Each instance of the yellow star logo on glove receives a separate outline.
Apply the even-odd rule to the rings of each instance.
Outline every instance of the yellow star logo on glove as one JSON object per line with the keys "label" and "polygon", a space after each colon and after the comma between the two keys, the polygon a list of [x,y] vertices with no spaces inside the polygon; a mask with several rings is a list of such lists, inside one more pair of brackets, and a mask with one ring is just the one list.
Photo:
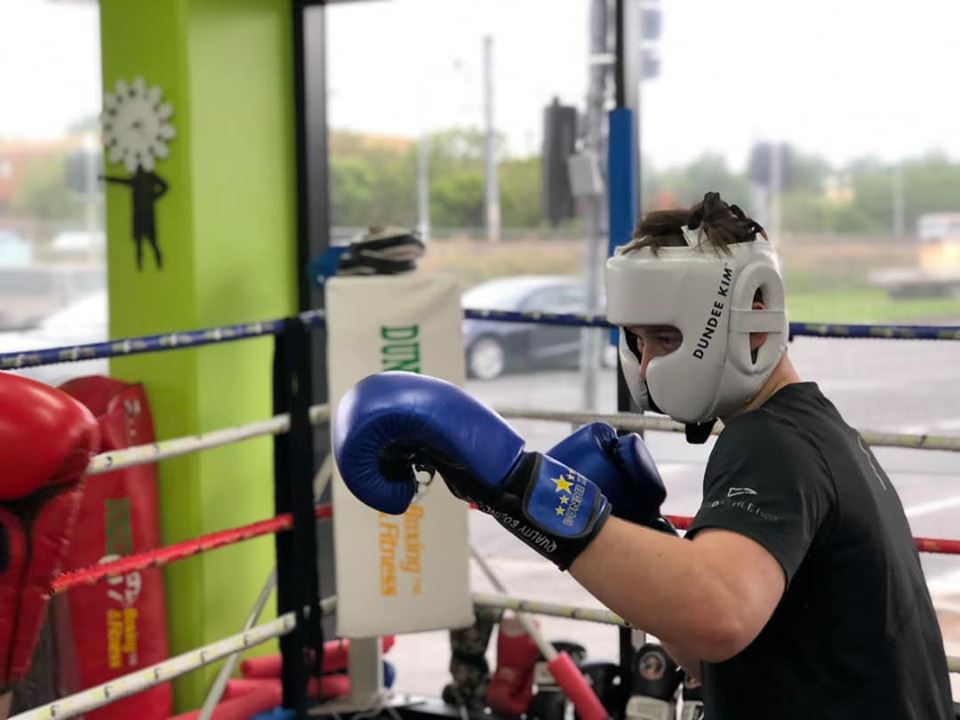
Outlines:
{"label": "yellow star logo on glove", "polygon": [[551,479],[556,485],[556,492],[569,492],[572,485],[572,482],[563,478],[561,477]]}
{"label": "yellow star logo on glove", "polygon": [[556,508],[555,511],[558,516],[562,516],[566,513],[562,505]]}
{"label": "yellow star logo on glove", "polygon": [[562,495],[559,500],[560,500],[561,505],[565,504],[569,502],[569,497]]}

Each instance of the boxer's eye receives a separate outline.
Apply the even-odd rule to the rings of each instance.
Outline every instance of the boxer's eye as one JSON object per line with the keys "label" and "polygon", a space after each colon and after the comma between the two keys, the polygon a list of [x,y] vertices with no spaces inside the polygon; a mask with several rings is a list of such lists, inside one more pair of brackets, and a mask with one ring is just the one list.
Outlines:
{"label": "boxer's eye", "polygon": [[666,354],[674,351],[680,347],[682,340],[682,335],[677,331],[672,330],[655,334],[655,341],[662,349]]}
{"label": "boxer's eye", "polygon": [[635,332],[625,328],[625,337],[627,345],[640,360],[647,344],[649,344],[651,351],[658,355],[665,355],[673,352],[679,348],[682,343],[682,335],[679,330],[671,327],[647,329]]}

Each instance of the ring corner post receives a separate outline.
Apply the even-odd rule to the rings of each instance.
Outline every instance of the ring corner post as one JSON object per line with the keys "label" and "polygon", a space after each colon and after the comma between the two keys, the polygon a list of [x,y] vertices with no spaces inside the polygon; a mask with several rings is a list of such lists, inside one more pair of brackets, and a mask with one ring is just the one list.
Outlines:
{"label": "ring corner post", "polygon": [[314,512],[313,479],[314,474],[313,429],[309,415],[311,400],[311,374],[309,329],[298,316],[285,321],[284,330],[275,340],[274,379],[274,409],[276,414],[289,413],[290,423],[288,432],[275,438],[274,455],[276,515],[291,513],[293,518],[292,531],[276,534],[278,613],[295,612],[298,626],[281,640],[283,701],[284,708],[294,709],[299,717],[304,717],[308,706],[307,683],[309,669],[322,667],[323,640],[322,617],[319,599],[319,575],[316,560],[317,553],[316,520]]}

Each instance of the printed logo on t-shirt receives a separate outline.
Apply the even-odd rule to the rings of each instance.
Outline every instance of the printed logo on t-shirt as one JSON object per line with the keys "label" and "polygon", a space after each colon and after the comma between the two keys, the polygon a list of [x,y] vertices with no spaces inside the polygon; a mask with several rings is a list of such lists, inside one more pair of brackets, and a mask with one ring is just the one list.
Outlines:
{"label": "printed logo on t-shirt", "polygon": [[758,493],[754,489],[747,487],[730,487],[728,490],[727,497],[731,498],[744,495],[752,495],[756,496]]}
{"label": "printed logo on t-shirt", "polygon": [[711,509],[724,509],[744,511],[748,512],[767,521],[776,522],[780,521],[780,516],[772,512],[765,510],[750,500],[723,498],[711,501],[700,509],[707,507]]}

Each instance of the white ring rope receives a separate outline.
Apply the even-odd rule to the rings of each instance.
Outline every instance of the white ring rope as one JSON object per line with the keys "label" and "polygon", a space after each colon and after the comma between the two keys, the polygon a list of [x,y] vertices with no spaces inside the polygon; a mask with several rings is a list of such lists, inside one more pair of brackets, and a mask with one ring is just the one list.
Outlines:
{"label": "white ring rope", "polygon": [[[268,628],[274,628],[283,618],[197,650],[177,657],[147,669],[17,716],[11,720],[69,717],[119,699],[228,655],[242,651],[246,647],[289,632],[289,628],[254,642],[249,639]],[[104,453],[92,458],[86,475],[95,475],[225,445],[260,436],[277,435],[287,432],[290,426],[290,414],[281,414],[266,420]],[[505,418],[584,424],[591,422],[605,422],[619,429],[634,431],[684,432],[684,425],[668,418],[627,413],[606,414],[500,407],[495,410]],[[476,605],[630,627],[623,619],[608,611],[480,594],[473,594]],[[868,445],[960,452],[960,437],[889,433],[861,430],[860,434]],[[309,415],[312,425],[330,420],[329,405],[322,404],[309,407]],[[134,682],[148,671],[162,674],[160,678],[144,685]],[[97,704],[83,706],[76,710],[63,704],[76,698]],[[948,657],[949,672],[960,673],[960,658]],[[225,643],[234,643],[215,656],[209,654]],[[713,428],[712,434],[719,434],[723,426]],[[323,468],[317,476],[325,475]],[[42,714],[48,710],[53,714]]]}
{"label": "white ring rope", "polygon": [[[150,463],[161,460],[217,447],[261,436],[282,434],[288,431],[290,426],[290,414],[281,414],[268,419],[234,427],[214,430],[207,433],[171,439],[100,454],[92,459],[87,470],[87,476],[100,474],[132,466]],[[312,405],[309,410],[311,424],[317,424],[329,418],[328,405]]]}
{"label": "white ring rope", "polygon": [[[260,436],[283,434],[289,430],[290,419],[287,413],[269,419],[229,428],[224,428],[201,434],[171,439],[100,454],[92,459],[87,471],[90,476],[226,445]],[[605,422],[619,429],[637,432],[644,431],[685,432],[684,425],[668,418],[627,413],[606,414],[533,409],[529,408],[500,407],[495,410],[505,418],[584,424],[592,422]],[[960,452],[960,437],[890,433],[862,430],[860,434],[868,445],[880,447],[895,447]],[[329,420],[329,405],[319,404],[309,407],[310,422],[315,425]],[[712,434],[719,434],[723,426],[719,425],[713,429]]]}
{"label": "white ring rope", "polygon": [[[240,652],[291,632],[297,625],[295,613],[289,612],[272,621],[193,650],[102,684],[9,718],[9,720],[60,720],[88,712],[210,664],[231,654]],[[336,595],[321,600],[320,607],[324,615],[331,613],[336,607]]]}
{"label": "white ring rope", "polygon": [[[210,720],[221,698],[241,653],[235,652],[229,655],[221,667],[200,709],[200,713],[197,720]],[[244,624],[244,631],[248,631],[254,627],[269,599],[277,585],[277,572],[275,566],[269,574]]]}
{"label": "white ring rope", "polygon": [[[202,706],[197,720],[209,720],[212,716],[241,653],[237,652],[232,654],[227,658],[212,685]],[[245,630],[250,629],[256,622],[277,584],[277,575],[275,567],[269,575],[244,625]],[[333,459],[329,452],[325,457],[314,480],[314,497],[320,499],[332,478]]]}
{"label": "white ring rope", "polygon": [[[290,421],[288,413],[268,419],[230,428],[224,428],[197,435],[175,438],[97,455],[91,461],[86,472],[90,476],[213,448],[260,436],[283,434],[289,430]],[[685,426],[668,418],[627,413],[608,414],[546,410],[510,407],[500,407],[495,410],[505,418],[537,420],[575,424],[584,424],[592,422],[605,422],[616,428],[636,432],[647,431],[684,432]],[[860,434],[868,445],[882,447],[895,447],[960,452],[960,437],[877,432],[861,429]],[[309,407],[310,422],[315,425],[329,420],[329,405],[319,404]],[[723,427],[718,425],[711,433],[717,435]]]}
{"label": "white ring rope", "polygon": [[[621,617],[610,611],[602,609],[588,608],[495,595],[480,593],[472,593],[474,606],[496,609],[510,610],[554,617],[619,626],[629,628],[633,627]],[[948,672],[955,673],[960,673],[960,657],[947,656]]]}
{"label": "white ring rope", "polygon": [[[603,414],[532,409],[509,407],[495,408],[499,414],[506,418],[553,421],[574,424],[584,424],[592,422],[605,422],[616,428],[635,432],[646,431],[685,432],[685,426],[668,418],[627,413]],[[939,436],[922,434],[888,433],[866,430],[858,430],[868,445],[882,447],[897,447],[960,452],[960,437],[952,436]],[[717,435],[723,428],[719,423],[713,429],[712,434]]]}
{"label": "white ring rope", "polygon": [[509,597],[502,595],[495,595],[480,593],[472,593],[474,605],[481,607],[516,611],[618,626],[629,628],[633,627],[621,617],[608,610],[578,607]]}
{"label": "white ring rope", "polygon": [[[555,647],[544,638],[534,620],[526,613],[514,607],[514,614],[527,634],[533,641],[546,661],[553,662],[558,656],[558,652]],[[505,595],[506,588],[482,555],[477,550],[471,543],[470,548],[470,554],[477,563],[483,573],[497,590]]]}
{"label": "white ring rope", "polygon": [[236,652],[246,649],[291,632],[296,625],[296,613],[290,612],[271,622],[260,625],[206,646],[188,652],[146,668],[12,717],[10,720],[58,720],[75,716],[95,709],[197,669]]}
{"label": "white ring rope", "polygon": [[[291,632],[296,625],[296,615],[290,612],[274,620],[200,648],[195,649],[135,672],[12,717],[8,720],[61,720],[93,710],[177,677],[236,653]],[[584,608],[485,594],[475,593],[472,600],[476,606],[505,609],[564,618],[630,627],[623,619],[611,612],[599,609]],[[321,611],[325,616],[336,608],[336,595],[321,600]],[[960,672],[960,658],[947,657],[950,672]]]}

